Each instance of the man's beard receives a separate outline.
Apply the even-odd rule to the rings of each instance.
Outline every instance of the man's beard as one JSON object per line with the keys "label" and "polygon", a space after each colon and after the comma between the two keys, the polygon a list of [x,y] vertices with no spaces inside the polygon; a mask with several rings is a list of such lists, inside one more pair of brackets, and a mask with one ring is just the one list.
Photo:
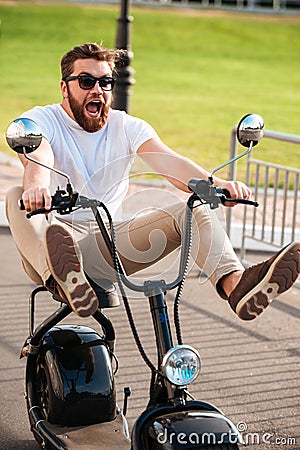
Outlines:
{"label": "man's beard", "polygon": [[110,107],[110,103],[103,104],[101,112],[99,118],[90,118],[85,116],[84,111],[84,106],[78,102],[68,89],[68,97],[70,108],[73,114],[76,121],[85,131],[93,133],[100,130],[106,123]]}

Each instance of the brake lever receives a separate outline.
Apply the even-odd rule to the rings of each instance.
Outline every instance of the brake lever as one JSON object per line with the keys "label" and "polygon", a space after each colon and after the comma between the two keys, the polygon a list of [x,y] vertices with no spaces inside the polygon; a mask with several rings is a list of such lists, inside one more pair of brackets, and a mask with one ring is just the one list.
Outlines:
{"label": "brake lever", "polygon": [[255,201],[239,198],[228,198],[224,195],[220,197],[222,204],[223,204],[226,202],[231,203],[235,203],[249,205],[256,207],[260,206],[259,205],[259,203]]}
{"label": "brake lever", "polygon": [[48,212],[49,214],[50,210],[48,210],[43,207],[39,209],[37,209],[26,214],[26,218],[30,219],[31,217],[35,215],[47,213]]}
{"label": "brake lever", "polygon": [[46,214],[50,213],[50,212],[55,210],[60,211],[61,208],[58,206],[52,206],[51,209],[41,208],[30,212],[26,214],[26,218],[30,219],[32,216],[40,214]]}

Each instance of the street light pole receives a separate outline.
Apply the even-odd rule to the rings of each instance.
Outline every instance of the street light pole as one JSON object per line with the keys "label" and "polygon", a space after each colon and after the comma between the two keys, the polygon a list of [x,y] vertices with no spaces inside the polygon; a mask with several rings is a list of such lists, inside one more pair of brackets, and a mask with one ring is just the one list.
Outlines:
{"label": "street light pole", "polygon": [[118,19],[116,42],[116,48],[119,49],[124,50],[124,53],[117,65],[117,80],[114,88],[113,101],[112,107],[115,109],[123,110],[129,113],[129,98],[131,94],[131,90],[130,88],[135,82],[133,76],[135,71],[130,67],[130,63],[133,58],[133,52],[131,51],[130,34],[130,26],[133,19],[128,13],[129,4],[130,0],[121,0],[121,9],[120,16]]}

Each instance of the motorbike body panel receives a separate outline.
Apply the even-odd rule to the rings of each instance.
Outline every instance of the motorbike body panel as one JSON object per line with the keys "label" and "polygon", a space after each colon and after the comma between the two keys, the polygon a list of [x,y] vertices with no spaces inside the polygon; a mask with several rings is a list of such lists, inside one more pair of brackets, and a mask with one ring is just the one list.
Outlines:
{"label": "motorbike body panel", "polygon": [[41,386],[46,392],[46,400],[47,419],[50,423],[68,426],[74,426],[85,425],[113,420],[116,415],[116,398],[113,374],[109,352],[104,339],[92,329],[86,326],[70,325],[54,326],[44,337],[37,368],[37,380],[44,379],[45,387]]}
{"label": "motorbike body panel", "polygon": [[135,424],[132,435],[133,450],[169,450],[201,448],[201,446],[232,444],[244,443],[239,432],[230,420],[226,418],[222,412],[212,405],[204,402],[193,401],[177,407],[170,405],[150,408],[141,415]]}

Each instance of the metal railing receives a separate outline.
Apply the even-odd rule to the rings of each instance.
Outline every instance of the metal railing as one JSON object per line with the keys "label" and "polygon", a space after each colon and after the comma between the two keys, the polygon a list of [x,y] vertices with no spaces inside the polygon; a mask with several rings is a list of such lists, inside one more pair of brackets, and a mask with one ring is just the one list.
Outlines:
{"label": "metal railing", "polygon": [[[154,6],[165,6],[186,7],[193,8],[216,9],[235,9],[252,12],[261,12],[266,11],[275,13],[282,12],[298,12],[300,8],[300,0],[133,0],[133,4],[142,4]],[[113,2],[118,0],[109,0]]]}
{"label": "metal railing", "polygon": [[[242,223],[240,250],[240,258],[244,265],[249,264],[246,258],[246,253],[249,248],[249,241],[255,241],[263,251],[281,247],[294,240],[300,240],[300,170],[298,169],[255,159],[248,155],[246,171],[246,180],[247,185],[254,184],[254,197],[259,200],[260,205],[259,209],[244,208]],[[264,134],[264,138],[272,139],[300,145],[300,136],[265,130]],[[231,135],[230,158],[234,157],[237,152],[236,126],[234,127]],[[226,223],[227,232],[230,237],[232,229],[232,209],[228,208],[227,212]],[[236,164],[230,165],[230,179],[236,179]],[[299,281],[297,286],[300,287]]]}

